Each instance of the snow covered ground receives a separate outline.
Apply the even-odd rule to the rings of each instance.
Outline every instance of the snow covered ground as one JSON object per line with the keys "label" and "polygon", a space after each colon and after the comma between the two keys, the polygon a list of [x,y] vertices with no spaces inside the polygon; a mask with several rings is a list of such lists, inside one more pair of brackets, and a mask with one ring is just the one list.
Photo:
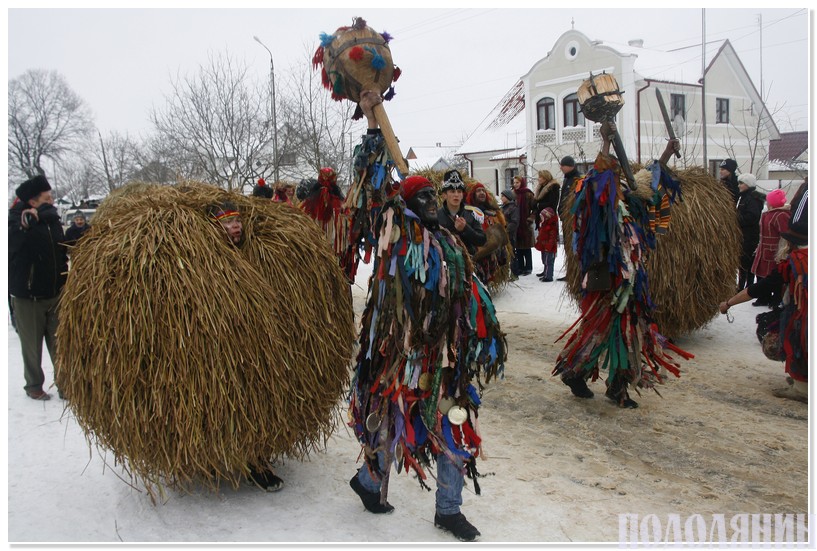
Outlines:
{"label": "snow covered ground", "polygon": [[[494,382],[485,391],[480,417],[485,457],[480,463],[482,495],[475,495],[470,484],[465,489],[463,512],[482,532],[481,542],[500,543],[620,542],[619,513],[654,514],[665,523],[671,515],[727,518],[740,513],[806,513],[810,508],[808,488],[808,404],[774,397],[772,390],[785,386],[783,365],[764,358],[754,333],[754,316],[761,310],[748,303],[733,308],[734,324],[721,315],[705,328],[676,342],[697,357],[682,363],[682,376],[661,387],[663,398],[651,392],[638,398],[641,408],[621,411],[603,397],[603,382],[592,383],[595,399],[577,400],[550,372],[563,343],[554,342],[577,317],[561,282],[543,283],[531,275],[522,278],[494,299],[510,347],[505,379]],[[145,492],[122,481],[119,467],[90,445],[60,398],[41,403],[25,397],[19,340],[10,324],[8,328],[8,541],[13,543],[266,542],[352,542],[447,543],[457,541],[433,526],[434,498],[406,474],[392,475],[389,498],[396,511],[382,517],[367,513],[347,483],[356,470],[359,445],[342,424],[325,449],[304,461],[282,461],[276,467],[286,486],[282,491],[270,495],[248,486],[219,492],[169,493],[165,502],[154,506]],[[354,291],[356,312],[362,311],[369,268],[363,264]],[[46,379],[53,377],[46,352]],[[541,269],[536,250],[533,267]],[[559,252],[557,276],[564,256]]]}

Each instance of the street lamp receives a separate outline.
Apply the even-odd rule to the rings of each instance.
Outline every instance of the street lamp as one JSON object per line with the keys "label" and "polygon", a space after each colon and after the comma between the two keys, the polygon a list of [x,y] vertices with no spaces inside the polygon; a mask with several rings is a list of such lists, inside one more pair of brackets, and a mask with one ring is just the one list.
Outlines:
{"label": "street lamp", "polygon": [[269,49],[255,34],[252,38],[268,51],[270,58],[270,77],[271,99],[271,111],[273,130],[273,145],[274,167],[274,178],[275,182],[279,182],[279,163],[277,141],[277,130],[276,113],[275,90],[273,54]]}

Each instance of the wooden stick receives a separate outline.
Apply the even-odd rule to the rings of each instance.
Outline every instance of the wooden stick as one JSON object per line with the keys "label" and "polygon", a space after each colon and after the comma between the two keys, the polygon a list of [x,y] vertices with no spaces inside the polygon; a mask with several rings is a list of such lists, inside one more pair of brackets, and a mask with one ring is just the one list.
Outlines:
{"label": "wooden stick", "polygon": [[380,128],[390,153],[398,169],[404,178],[409,175],[409,169],[406,161],[401,153],[398,141],[395,135],[385,110],[381,101],[373,107],[375,118]]}

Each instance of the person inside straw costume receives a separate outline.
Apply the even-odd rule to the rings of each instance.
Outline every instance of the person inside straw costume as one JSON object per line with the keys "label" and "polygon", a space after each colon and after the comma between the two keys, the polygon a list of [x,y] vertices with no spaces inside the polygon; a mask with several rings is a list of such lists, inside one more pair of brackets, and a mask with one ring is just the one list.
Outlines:
{"label": "person inside straw costume", "polygon": [[672,351],[687,359],[693,356],[677,347],[661,334],[651,315],[655,308],[650,298],[648,276],[644,264],[649,250],[655,247],[656,234],[667,230],[670,204],[681,197],[680,183],[665,165],[680,143],[671,139],[659,161],[650,163],[645,171],[638,173],[644,181],[632,190],[622,178],[617,159],[608,154],[615,129],[615,123],[605,122],[601,128],[603,144],[593,168],[574,188],[572,249],[580,265],[582,292],[579,318],[557,341],[573,330],[553,370],[578,398],[592,398],[593,394],[585,381],[599,378],[601,370],[606,370],[607,397],[621,407],[634,409],[639,405],[629,396],[628,389],[651,388],[662,382],[661,367],[679,377],[679,366],[666,352]]}
{"label": "person inside straw costume", "polygon": [[[234,203],[227,201],[209,207],[208,212],[211,219],[222,227],[226,234],[228,241],[237,247],[240,247],[244,239],[241,215]],[[250,464],[248,480],[267,492],[275,492],[281,490],[284,484],[283,480],[275,474],[270,467],[257,469]],[[263,460],[258,462],[262,465],[267,461]]]}
{"label": "person inside straw costume", "polygon": [[[423,176],[411,176],[402,181],[399,194],[385,202],[373,228],[377,240],[373,268],[359,336],[360,349],[356,360],[349,406],[350,423],[363,449],[364,463],[349,482],[367,510],[375,514],[390,513],[395,508],[387,502],[390,467],[415,471],[421,486],[429,490],[430,461],[435,461],[437,483],[435,525],[464,541],[472,541],[481,534],[460,511],[465,473],[472,478],[476,494],[480,493],[475,462],[480,453],[481,439],[477,420],[482,385],[503,372],[507,347],[488,292],[472,274],[473,268],[463,242],[438,224],[437,200],[433,184]],[[380,98],[376,93],[363,93],[360,105],[370,122],[374,122],[373,106]]]}

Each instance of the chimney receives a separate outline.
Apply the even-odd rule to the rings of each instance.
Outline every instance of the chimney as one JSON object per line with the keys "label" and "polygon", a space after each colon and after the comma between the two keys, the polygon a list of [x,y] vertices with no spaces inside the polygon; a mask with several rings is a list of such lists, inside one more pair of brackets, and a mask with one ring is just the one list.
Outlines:
{"label": "chimney", "polygon": [[643,47],[643,39],[633,39],[628,41],[628,45],[634,47],[640,48]]}

